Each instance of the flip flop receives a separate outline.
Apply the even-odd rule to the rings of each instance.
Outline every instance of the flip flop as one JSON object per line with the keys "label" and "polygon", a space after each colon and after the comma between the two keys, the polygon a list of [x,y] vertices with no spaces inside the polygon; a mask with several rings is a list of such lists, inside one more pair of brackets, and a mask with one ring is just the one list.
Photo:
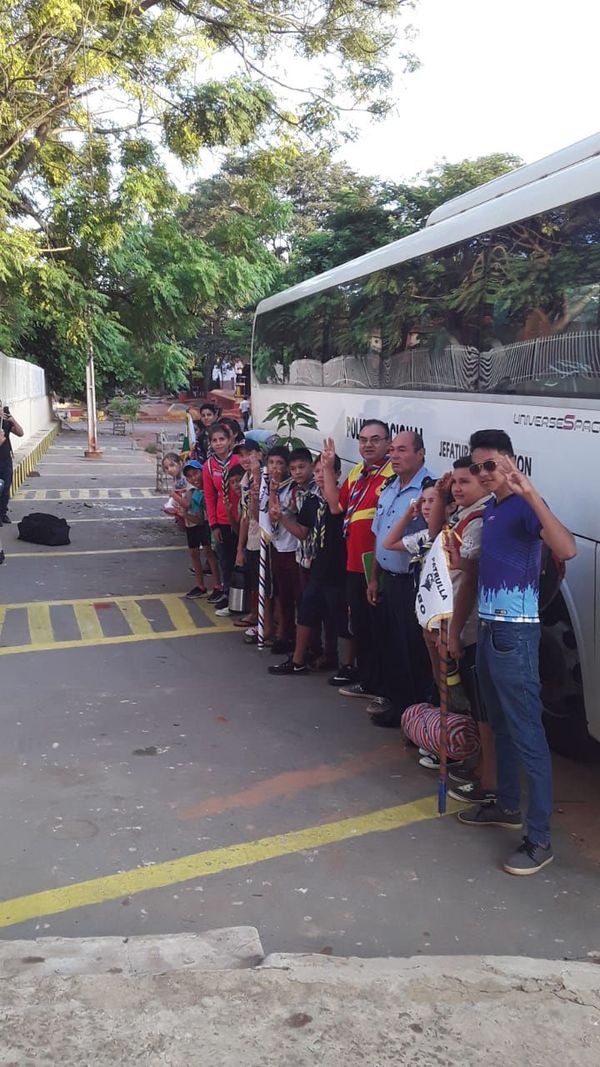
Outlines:
{"label": "flip flop", "polygon": [[249,618],[241,618],[235,620],[233,624],[235,627],[246,628],[252,627],[256,626],[256,622]]}

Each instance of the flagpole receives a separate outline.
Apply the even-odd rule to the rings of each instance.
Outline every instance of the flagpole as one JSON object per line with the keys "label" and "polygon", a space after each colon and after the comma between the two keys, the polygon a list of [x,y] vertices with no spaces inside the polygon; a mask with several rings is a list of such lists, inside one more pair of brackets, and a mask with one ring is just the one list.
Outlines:
{"label": "flagpole", "polygon": [[440,694],[440,738],[439,753],[440,763],[438,793],[438,812],[440,816],[446,813],[447,781],[447,747],[448,737],[447,730],[448,708],[448,687],[447,683],[448,665],[448,619],[443,617],[440,621],[440,664],[438,685]]}

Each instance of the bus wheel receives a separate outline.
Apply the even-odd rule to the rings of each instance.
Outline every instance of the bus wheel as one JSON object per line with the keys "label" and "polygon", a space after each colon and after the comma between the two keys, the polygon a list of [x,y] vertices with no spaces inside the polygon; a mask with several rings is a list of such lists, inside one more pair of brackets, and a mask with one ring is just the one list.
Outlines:
{"label": "bus wheel", "polygon": [[544,711],[544,724],[550,747],[555,751],[570,758],[583,759],[590,756],[596,746],[589,734],[587,728],[580,664],[576,640],[566,604],[560,592],[543,612],[540,648],[540,666],[541,694]]}

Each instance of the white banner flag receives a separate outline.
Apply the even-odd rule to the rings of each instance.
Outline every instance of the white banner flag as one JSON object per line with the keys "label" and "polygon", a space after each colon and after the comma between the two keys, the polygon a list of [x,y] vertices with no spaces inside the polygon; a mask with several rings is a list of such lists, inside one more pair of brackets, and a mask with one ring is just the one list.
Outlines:
{"label": "white banner flag", "polygon": [[417,618],[421,626],[430,630],[436,628],[436,623],[445,618],[449,618],[453,611],[453,593],[446,552],[444,545],[445,534],[443,530],[435,540],[422,565],[415,607]]}

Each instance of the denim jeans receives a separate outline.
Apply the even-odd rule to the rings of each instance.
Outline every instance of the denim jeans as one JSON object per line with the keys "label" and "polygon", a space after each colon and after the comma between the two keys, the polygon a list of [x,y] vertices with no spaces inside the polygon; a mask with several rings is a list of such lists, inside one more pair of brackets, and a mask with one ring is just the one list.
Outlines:
{"label": "denim jeans", "polygon": [[520,766],[524,768],[528,789],[527,827],[529,840],[545,847],[550,841],[550,822],[552,811],[552,772],[550,754],[542,722],[539,674],[539,653],[540,625],[535,623],[515,623],[496,621],[480,621],[476,667],[479,687],[496,743],[498,805],[505,811],[518,811],[520,807]]}
{"label": "denim jeans", "polygon": [[12,456],[0,463],[0,479],[2,482],[0,489],[0,518],[2,518],[7,512],[13,475],[13,469]]}

